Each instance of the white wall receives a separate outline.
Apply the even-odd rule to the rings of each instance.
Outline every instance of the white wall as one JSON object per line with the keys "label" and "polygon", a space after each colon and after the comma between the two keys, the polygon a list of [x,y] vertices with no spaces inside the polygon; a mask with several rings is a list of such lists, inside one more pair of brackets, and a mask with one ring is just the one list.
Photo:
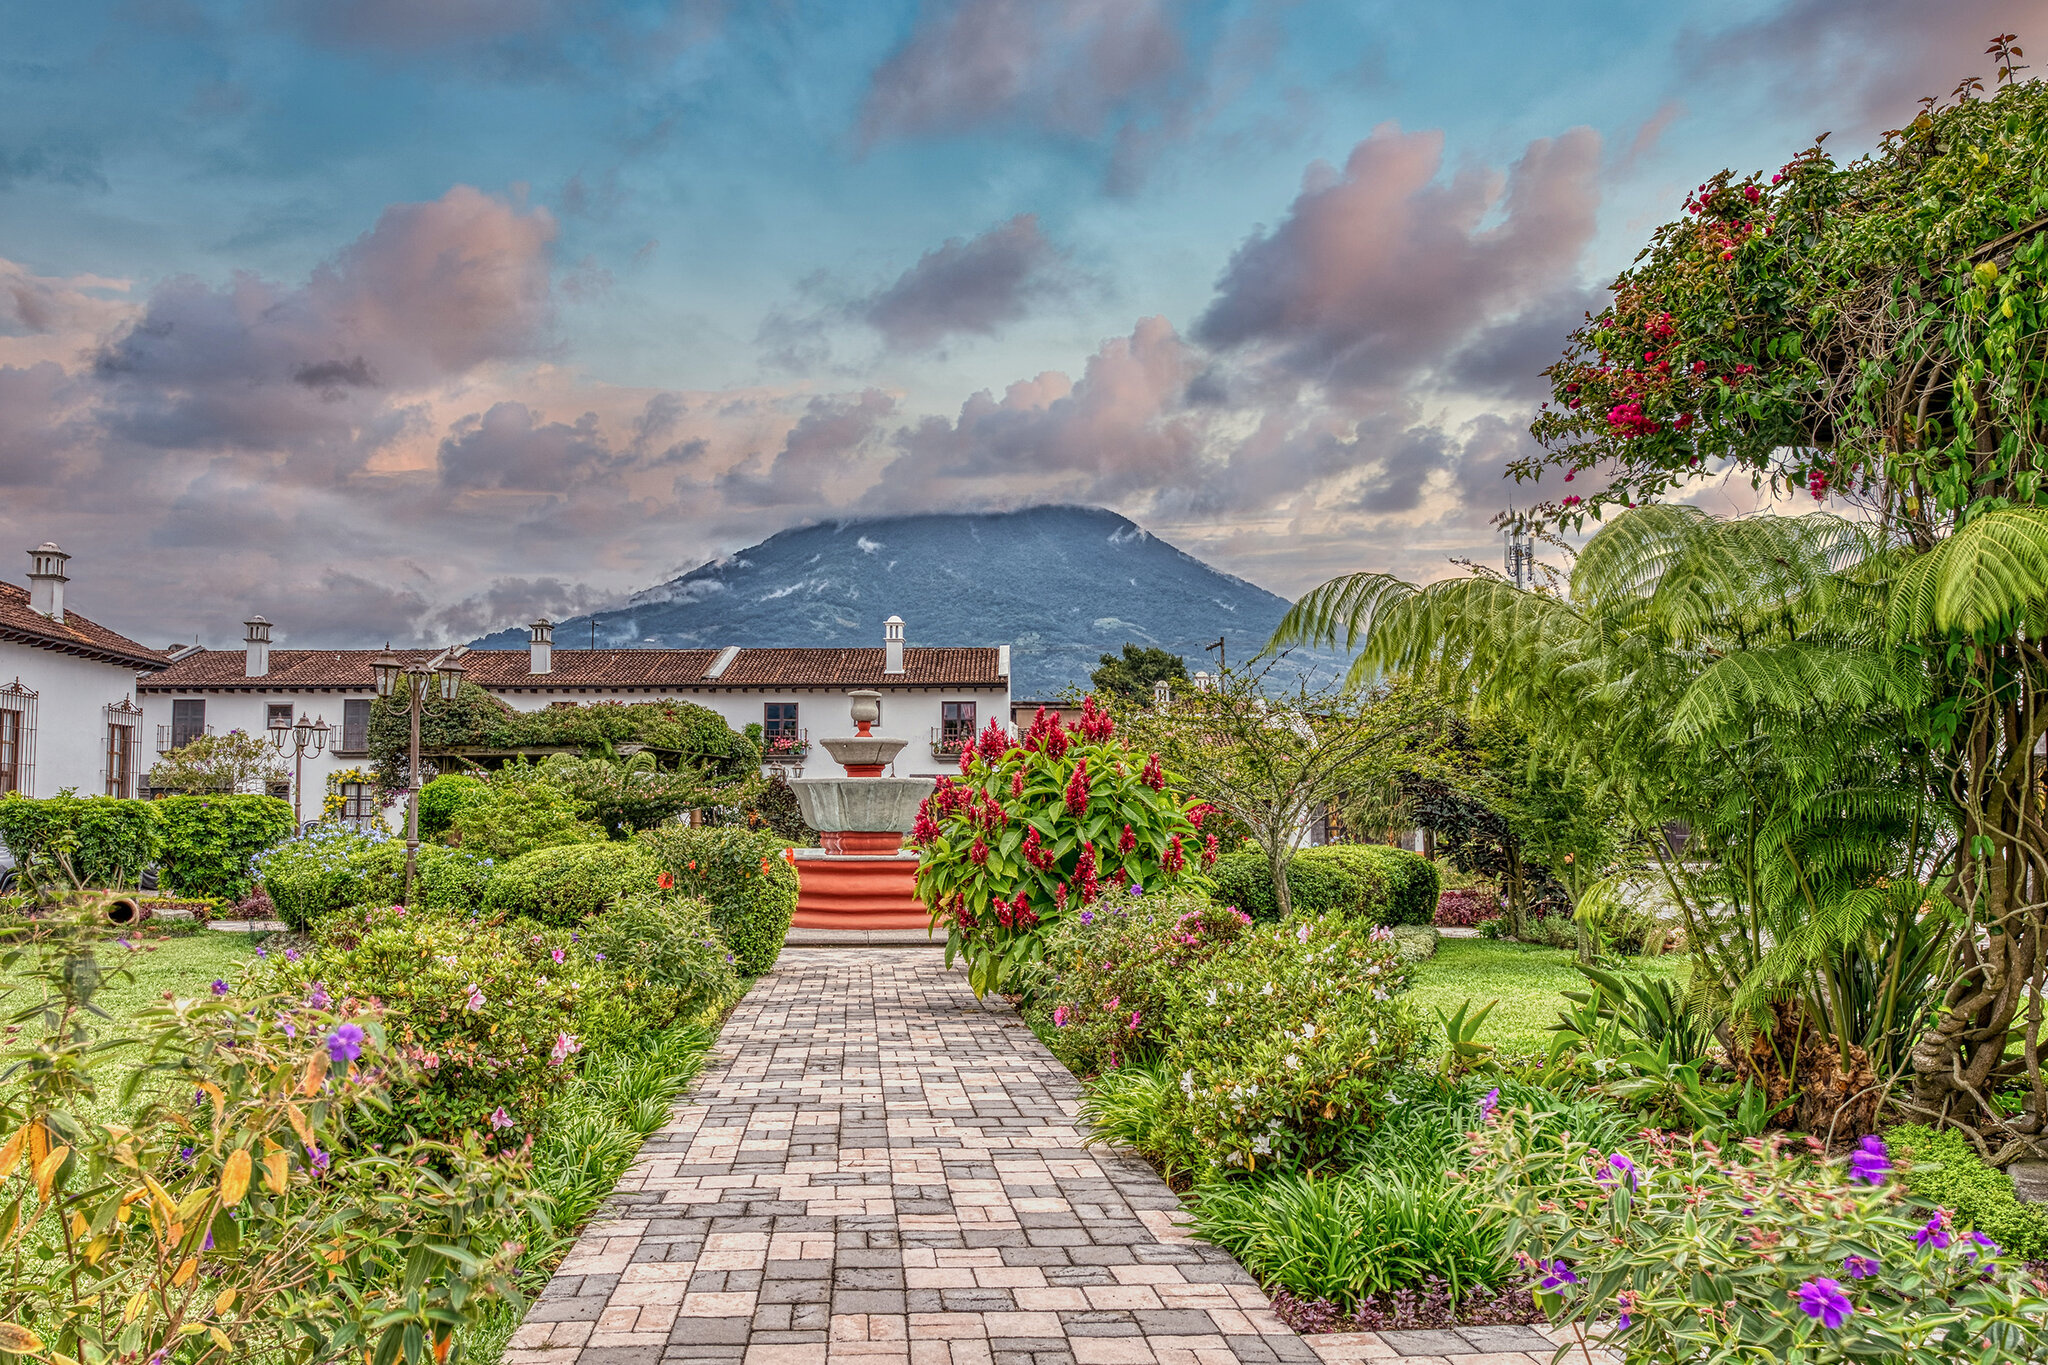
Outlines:
{"label": "white wall", "polygon": [[[294,718],[303,712],[310,719],[324,719],[330,726],[330,748],[317,756],[309,751],[303,763],[303,788],[299,793],[301,819],[313,822],[321,817],[329,773],[372,766],[367,756],[338,757],[331,746],[340,741],[344,698],[366,699],[372,694],[294,690],[267,693],[192,692],[182,696],[206,701],[205,723],[209,732],[218,736],[238,728],[268,739],[268,706],[273,703],[292,705]],[[144,777],[159,757],[157,739],[159,726],[168,730],[173,720],[173,694],[147,693],[140,700],[145,712],[142,740],[144,752],[138,769]],[[288,776],[297,769],[290,746],[282,752]]]}
{"label": "white wall", "polygon": [[[0,641],[0,688],[10,685],[18,677],[23,686],[39,693],[35,701],[34,772],[24,785],[24,794],[36,797],[55,796],[63,788],[73,788],[81,796],[105,794],[106,708],[132,696],[137,678],[132,666],[99,663],[16,642]],[[137,734],[143,751],[137,755],[138,768],[147,768],[149,732]]]}

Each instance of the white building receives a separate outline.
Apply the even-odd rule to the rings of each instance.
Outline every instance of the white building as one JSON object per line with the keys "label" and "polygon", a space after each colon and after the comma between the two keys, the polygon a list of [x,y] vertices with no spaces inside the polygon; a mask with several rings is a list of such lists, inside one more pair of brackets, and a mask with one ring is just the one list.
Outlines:
{"label": "white building", "polygon": [[45,798],[68,788],[81,795],[134,796],[138,768],[147,769],[141,730],[144,715],[134,700],[138,676],[165,667],[166,656],[76,614],[64,600],[69,556],[52,543],[32,549],[28,589],[0,581],[0,791]]}
{"label": "white building", "polygon": [[[912,741],[894,766],[900,776],[956,772],[959,745],[990,721],[1009,721],[1009,648],[997,647],[906,647],[902,620],[891,617],[877,648],[556,649],[547,620],[531,625],[527,651],[464,651],[465,676],[517,710],[606,702],[688,701],[715,711],[736,731],[761,725],[771,766],[792,775],[837,776],[842,772],[813,741],[852,732],[846,692],[865,687],[883,693],[880,733]],[[330,774],[368,766],[368,728],[378,650],[299,650],[270,648],[270,622],[252,618],[243,651],[187,649],[137,687],[156,753],[210,732],[266,730],[273,716],[310,717],[333,727],[327,752],[305,757],[302,814],[317,819]],[[394,651],[408,664],[436,659],[441,651]],[[349,814],[368,817],[374,811],[361,804]],[[365,801],[368,790],[344,793]]]}

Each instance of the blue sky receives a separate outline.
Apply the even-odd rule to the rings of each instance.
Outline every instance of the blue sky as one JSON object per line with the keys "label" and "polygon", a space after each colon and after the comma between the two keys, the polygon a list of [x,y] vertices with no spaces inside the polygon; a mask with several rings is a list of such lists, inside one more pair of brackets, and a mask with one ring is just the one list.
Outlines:
{"label": "blue sky", "polygon": [[1109,504],[1196,553],[1285,593],[1355,566],[1433,577],[1455,556],[1498,557],[1488,521],[1513,494],[1499,479],[1566,329],[1690,187],[1722,167],[1774,166],[1826,129],[1851,152],[1974,69],[1990,33],[2028,30],[2048,3],[1763,0],[1721,5],[940,0],[855,3],[573,3],[569,0],[144,0],[0,4],[0,519],[24,545],[54,536],[76,555],[81,608],[145,639],[233,639],[241,616],[262,609],[295,643],[446,636],[596,603],[800,521],[870,512],[1015,505],[1048,498]]}

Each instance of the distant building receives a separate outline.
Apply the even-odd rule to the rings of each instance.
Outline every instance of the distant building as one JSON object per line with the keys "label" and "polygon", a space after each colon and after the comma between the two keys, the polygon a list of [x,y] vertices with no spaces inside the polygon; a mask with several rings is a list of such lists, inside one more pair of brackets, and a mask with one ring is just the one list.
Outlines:
{"label": "distant building", "polygon": [[[955,770],[959,744],[990,718],[1006,719],[1010,712],[1008,647],[905,647],[902,620],[891,617],[878,648],[556,649],[546,619],[530,626],[528,650],[483,650],[462,652],[465,677],[519,711],[602,702],[688,701],[717,712],[735,731],[761,726],[767,767],[790,775],[839,776],[840,770],[813,740],[852,732],[845,692],[866,687],[883,693],[880,734],[912,740],[895,765],[898,776],[929,775]],[[243,651],[188,649],[137,688],[157,753],[179,746],[200,735],[238,728],[261,733],[274,717],[312,716],[334,727],[327,753],[306,759],[302,804],[310,819],[320,809],[330,775],[367,766],[370,707],[375,694],[372,665],[382,650],[271,649],[269,622],[252,618]],[[369,785],[351,782],[343,790],[352,818],[374,815]],[[435,660],[446,651],[394,650],[407,663]],[[486,764],[516,756],[507,752],[463,755]]]}
{"label": "distant building", "polygon": [[139,764],[143,769],[142,712],[136,703],[137,677],[165,667],[166,655],[96,624],[70,608],[65,600],[69,555],[48,541],[32,550],[28,589],[0,581],[0,791],[40,797],[70,789],[81,795],[134,796]]}

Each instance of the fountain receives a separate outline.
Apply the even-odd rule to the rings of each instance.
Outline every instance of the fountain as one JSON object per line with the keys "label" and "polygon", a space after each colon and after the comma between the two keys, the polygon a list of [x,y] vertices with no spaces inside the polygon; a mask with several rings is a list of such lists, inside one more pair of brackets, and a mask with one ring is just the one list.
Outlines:
{"label": "fountain", "polygon": [[879,720],[881,694],[868,689],[849,692],[855,735],[821,740],[823,748],[846,770],[845,778],[800,778],[791,782],[805,821],[820,832],[822,848],[795,850],[800,889],[793,925],[800,928],[861,930],[927,928],[930,916],[913,892],[918,856],[902,849],[903,837],[912,829],[919,804],[936,786],[931,778],[886,778],[883,773],[909,741],[874,736],[870,728]]}

